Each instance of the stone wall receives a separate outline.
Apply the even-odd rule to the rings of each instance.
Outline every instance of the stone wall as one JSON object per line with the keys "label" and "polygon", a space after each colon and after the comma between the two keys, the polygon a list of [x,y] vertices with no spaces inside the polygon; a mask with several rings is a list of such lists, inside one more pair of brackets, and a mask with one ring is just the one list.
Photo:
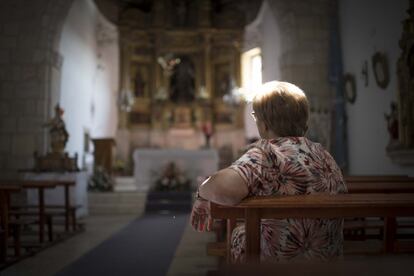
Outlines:
{"label": "stone wall", "polygon": [[[268,1],[272,11],[279,26],[280,44],[280,56],[279,63],[282,80],[294,83],[303,89],[309,98],[311,107],[310,129],[308,135],[312,139],[322,143],[329,148],[331,137],[330,129],[331,123],[331,115],[333,103],[332,92],[328,80],[329,56],[330,26],[330,20],[333,10],[332,4],[336,1],[322,0],[316,0],[306,1],[296,0],[286,1],[280,0],[278,1]],[[267,32],[266,36],[272,35]]]}
{"label": "stone wall", "polygon": [[304,90],[309,99],[311,107],[311,114],[308,135],[312,140],[322,143],[325,147],[330,148],[331,142],[331,121],[333,105],[333,93],[329,85],[328,72],[329,65],[330,21],[333,15],[333,5],[336,1],[322,0],[311,0],[307,1],[295,0],[290,1],[278,0],[264,0],[258,16],[246,29],[243,49],[248,50],[254,47],[260,47],[263,58],[263,69],[262,74],[263,82],[278,80],[292,82]]}
{"label": "stone wall", "polygon": [[26,169],[31,167],[32,157],[34,151],[44,152],[46,148],[46,132],[42,129],[42,125],[50,116],[53,107],[50,106],[51,97],[57,92],[62,61],[57,51],[60,38],[61,27],[71,4],[73,0],[36,0],[32,1],[18,0],[1,0],[0,5],[0,178],[9,178],[14,176],[18,169]]}

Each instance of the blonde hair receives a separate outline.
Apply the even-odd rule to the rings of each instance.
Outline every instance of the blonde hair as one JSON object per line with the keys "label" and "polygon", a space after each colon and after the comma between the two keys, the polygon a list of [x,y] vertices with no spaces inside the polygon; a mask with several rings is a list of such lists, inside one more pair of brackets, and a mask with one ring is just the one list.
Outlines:
{"label": "blonde hair", "polygon": [[253,108],[256,118],[264,123],[267,128],[268,128],[279,137],[296,136],[304,136],[307,130],[309,114],[309,104],[305,94],[299,87],[290,83],[286,82],[273,81],[263,84],[256,95],[253,100]]}

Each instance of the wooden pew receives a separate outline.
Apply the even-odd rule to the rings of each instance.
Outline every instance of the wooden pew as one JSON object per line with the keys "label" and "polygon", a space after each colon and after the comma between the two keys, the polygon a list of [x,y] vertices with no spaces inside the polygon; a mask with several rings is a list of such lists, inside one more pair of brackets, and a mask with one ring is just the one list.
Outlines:
{"label": "wooden pew", "polygon": [[[365,217],[385,217],[384,246],[384,252],[388,253],[394,251],[395,241],[395,217],[414,217],[414,194],[341,194],[337,195],[321,194],[314,195],[286,196],[260,197],[254,197],[246,199],[236,206],[232,207],[222,206],[212,203],[211,206],[211,214],[214,219],[224,219],[232,221],[236,221],[237,219],[244,218],[246,227],[246,257],[251,262],[258,262],[260,253],[260,219],[266,219],[301,218],[305,217],[310,218]],[[230,245],[230,239],[226,243]],[[232,236],[230,231],[228,237]]]}
{"label": "wooden pew", "polygon": [[20,189],[18,186],[4,185],[0,187],[0,229],[2,233],[0,241],[0,263],[6,263],[7,259],[8,238],[9,236],[9,200],[10,193],[14,192],[18,192]]}
{"label": "wooden pew", "polygon": [[7,259],[7,252],[9,244],[9,237],[12,236],[13,238],[13,245],[15,258],[21,257],[21,245],[20,240],[21,230],[22,226],[28,225],[34,223],[34,220],[26,219],[16,219],[10,218],[10,197],[11,193],[21,192],[21,187],[13,185],[2,185],[0,188],[0,233],[1,231],[0,240],[0,263],[6,265],[10,260]]}
{"label": "wooden pew", "polygon": [[[53,241],[53,225],[57,223],[52,221],[54,217],[64,217],[65,231],[68,232],[71,225],[73,231],[77,231],[78,224],[76,218],[76,211],[79,206],[73,206],[70,202],[70,188],[76,184],[74,181],[50,180],[2,180],[0,185],[5,185],[9,184],[21,186],[24,189],[36,189],[38,194],[37,205],[21,205],[19,206],[13,205],[9,213],[17,218],[20,217],[37,217],[39,226],[39,242],[44,243],[45,226],[48,226],[48,233],[49,241]],[[58,205],[48,205],[45,201],[45,190],[54,188],[58,186],[63,186],[64,190],[64,198],[62,204]]]}
{"label": "wooden pew", "polygon": [[[347,185],[349,193],[400,193],[414,193],[414,178],[406,176],[355,176],[352,180],[348,180]],[[365,234],[367,229],[379,229],[381,235],[383,227],[383,223],[380,221],[368,221],[363,218],[362,218],[351,221],[347,220],[345,224],[346,233],[346,237],[353,239],[365,239],[369,236]],[[414,228],[414,225],[408,223],[398,224],[398,228]]]}
{"label": "wooden pew", "polygon": [[[414,178],[406,176],[352,176],[347,184],[349,194],[350,193],[414,193]],[[357,239],[362,240],[367,238],[365,229],[379,229],[382,234],[383,224],[381,221],[375,222],[371,221],[369,222],[362,218],[352,221],[346,221],[345,228],[347,237],[352,237],[352,239]],[[219,238],[219,243],[210,243],[207,250],[211,255],[218,256],[223,256],[223,252],[228,252],[230,244],[222,243]],[[236,220],[229,219],[224,221],[221,227],[224,231],[224,236],[228,239],[236,225]],[[400,226],[405,228],[414,226],[410,225],[402,225]],[[226,251],[222,249],[227,248]]]}
{"label": "wooden pew", "polygon": [[[30,217],[36,216],[38,220],[39,232],[39,243],[43,243],[44,241],[45,226],[47,222],[47,215],[45,211],[45,207],[44,198],[45,189],[52,189],[56,187],[55,183],[49,182],[39,181],[17,180],[4,180],[0,182],[0,185],[9,185],[18,186],[24,189],[36,189],[38,192],[38,198],[39,204],[37,210],[34,212],[28,212],[25,210],[10,210],[10,214],[17,218],[24,216],[32,216]],[[49,225],[49,231],[51,228]]]}
{"label": "wooden pew", "polygon": [[405,175],[346,175],[345,174],[344,179],[346,183],[355,182],[399,182],[412,181],[412,177],[411,176],[411,181],[409,176]]}
{"label": "wooden pew", "polygon": [[347,183],[348,191],[350,193],[414,193],[414,179],[410,178],[409,177],[410,181],[398,182],[387,181],[377,182],[351,182]]}
{"label": "wooden pew", "polygon": [[[70,198],[70,188],[76,185],[76,181],[56,180],[22,180],[21,183],[45,183],[45,185],[52,185],[56,187],[62,186],[64,189],[64,199],[62,204],[53,205],[43,202],[44,208],[47,212],[56,216],[64,216],[65,226],[65,231],[69,231],[70,225],[75,232],[78,226],[76,216],[76,210],[82,206],[76,205],[77,206],[71,205]],[[28,210],[38,209],[42,204],[39,196],[38,205],[12,206],[12,208],[16,209],[20,209],[23,207]]]}

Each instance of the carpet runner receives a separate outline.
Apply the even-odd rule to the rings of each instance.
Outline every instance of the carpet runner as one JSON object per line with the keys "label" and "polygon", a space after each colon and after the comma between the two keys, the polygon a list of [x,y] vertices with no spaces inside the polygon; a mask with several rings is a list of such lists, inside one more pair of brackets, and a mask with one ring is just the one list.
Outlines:
{"label": "carpet runner", "polygon": [[56,274],[57,276],[88,275],[97,275],[101,276],[110,275],[120,276],[127,275],[166,275],[176,249],[189,218],[189,213],[191,209],[191,193],[175,192],[149,192],[147,199],[146,212],[142,217],[138,218],[114,235],[102,243]]}

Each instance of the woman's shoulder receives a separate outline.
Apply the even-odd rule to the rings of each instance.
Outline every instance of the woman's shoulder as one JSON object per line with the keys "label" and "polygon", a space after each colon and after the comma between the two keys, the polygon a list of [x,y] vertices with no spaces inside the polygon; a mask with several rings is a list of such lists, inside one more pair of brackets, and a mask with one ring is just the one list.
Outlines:
{"label": "woman's shoulder", "polygon": [[245,152],[251,154],[256,153],[267,154],[267,153],[272,151],[274,147],[271,142],[270,140],[264,139],[260,139],[255,142],[247,146],[247,151]]}
{"label": "woman's shoulder", "polygon": [[256,155],[258,154],[266,156],[270,155],[274,156],[275,154],[279,158],[290,158],[293,156],[304,154],[317,155],[323,156],[329,154],[320,143],[314,142],[310,140],[305,137],[277,137],[279,138],[267,139],[260,139],[254,143],[251,144],[246,147],[247,148],[246,153],[250,155]]}

